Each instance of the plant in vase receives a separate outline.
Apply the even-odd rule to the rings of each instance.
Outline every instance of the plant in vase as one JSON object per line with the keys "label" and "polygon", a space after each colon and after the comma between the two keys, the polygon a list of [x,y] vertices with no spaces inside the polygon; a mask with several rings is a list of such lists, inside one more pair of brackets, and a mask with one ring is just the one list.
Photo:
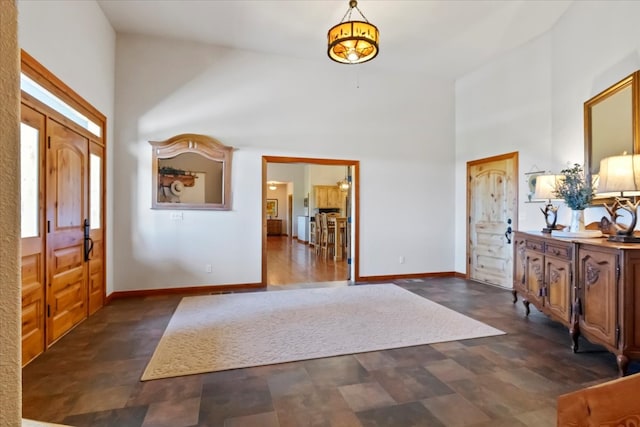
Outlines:
{"label": "plant in vase", "polygon": [[570,232],[576,232],[580,231],[584,228],[583,217],[583,213],[585,208],[590,205],[595,194],[594,188],[592,183],[587,181],[582,167],[576,163],[570,168],[564,169],[560,172],[562,177],[556,186],[555,195],[563,199],[566,204],[572,211],[571,223],[569,229]]}

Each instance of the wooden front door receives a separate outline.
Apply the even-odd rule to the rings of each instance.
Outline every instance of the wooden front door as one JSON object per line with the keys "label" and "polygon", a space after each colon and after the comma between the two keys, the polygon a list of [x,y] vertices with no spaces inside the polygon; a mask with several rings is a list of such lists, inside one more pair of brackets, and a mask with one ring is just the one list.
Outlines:
{"label": "wooden front door", "polygon": [[46,246],[48,283],[47,296],[48,311],[47,324],[47,345],[51,344],[78,323],[87,317],[87,294],[88,270],[84,252],[85,246],[84,223],[88,216],[88,161],[89,140],[65,126],[53,120],[49,120],[47,158],[47,186],[46,190],[47,222],[48,233]]}
{"label": "wooden front door", "polygon": [[45,274],[44,203],[43,197],[44,169],[45,116],[33,109],[23,105],[21,112],[21,229],[22,236],[21,243],[21,287],[22,311],[21,315],[22,327],[22,360],[23,366],[45,350],[45,315],[46,311],[45,292]]}
{"label": "wooden front door", "polygon": [[518,153],[512,153],[467,163],[468,186],[467,190],[468,202],[468,244],[467,249],[468,259],[467,276],[471,279],[510,288],[512,287],[513,257],[513,247],[511,243],[511,231],[516,229],[517,221],[518,184],[517,179]]}

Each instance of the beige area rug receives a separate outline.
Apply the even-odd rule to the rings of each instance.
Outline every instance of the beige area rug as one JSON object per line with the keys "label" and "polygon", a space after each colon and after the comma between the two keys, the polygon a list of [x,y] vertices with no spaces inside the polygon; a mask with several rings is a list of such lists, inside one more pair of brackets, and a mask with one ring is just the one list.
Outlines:
{"label": "beige area rug", "polygon": [[142,381],[147,380],[349,354],[504,334],[503,332],[410,292],[392,284],[376,284],[329,288],[321,288],[185,297],[179,304],[142,376]]}

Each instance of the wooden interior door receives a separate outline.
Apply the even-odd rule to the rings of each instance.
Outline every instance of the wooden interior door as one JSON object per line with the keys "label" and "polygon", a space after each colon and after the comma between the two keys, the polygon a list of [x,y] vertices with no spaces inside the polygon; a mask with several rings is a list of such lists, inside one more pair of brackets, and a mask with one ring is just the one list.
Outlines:
{"label": "wooden interior door", "polygon": [[503,155],[475,161],[467,163],[468,189],[468,245],[467,249],[468,259],[467,276],[471,279],[510,288],[512,287],[513,261],[513,249],[511,243],[512,232],[517,227],[517,181],[518,156],[516,152]]}
{"label": "wooden interior door", "polygon": [[24,366],[45,350],[45,275],[44,204],[42,188],[44,187],[44,162],[45,116],[33,109],[23,104],[21,108],[21,135],[22,227],[21,252],[22,318],[22,365]]}
{"label": "wooden interior door", "polygon": [[48,131],[46,203],[47,226],[48,230],[46,247],[48,284],[47,295],[47,345],[51,344],[78,323],[87,317],[87,296],[88,270],[84,252],[85,246],[84,223],[88,216],[88,179],[89,143],[88,139],[54,120],[48,120]]}

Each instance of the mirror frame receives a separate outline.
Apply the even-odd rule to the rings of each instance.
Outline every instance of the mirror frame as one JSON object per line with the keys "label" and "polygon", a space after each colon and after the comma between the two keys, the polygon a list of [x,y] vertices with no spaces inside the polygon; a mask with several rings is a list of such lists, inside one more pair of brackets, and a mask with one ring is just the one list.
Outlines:
{"label": "mirror frame", "polygon": [[[231,172],[233,147],[227,146],[210,136],[195,134],[181,134],[163,141],[148,141],[152,146],[152,179],[153,183],[152,194],[152,209],[191,210],[231,210]],[[159,181],[158,176],[159,160],[171,158],[183,153],[195,153],[213,161],[223,162],[222,203],[176,203],[158,202],[158,195]]]}
{"label": "mirror frame", "polygon": [[[588,100],[584,103],[584,152],[585,156],[584,165],[585,177],[590,181],[592,176],[592,146],[593,142],[592,123],[592,108],[599,103],[604,101],[624,89],[631,86],[632,100],[632,129],[633,149],[631,154],[640,154],[640,71],[636,71],[593,97]],[[592,204],[603,204],[613,199],[610,198],[599,198],[593,200]]]}

